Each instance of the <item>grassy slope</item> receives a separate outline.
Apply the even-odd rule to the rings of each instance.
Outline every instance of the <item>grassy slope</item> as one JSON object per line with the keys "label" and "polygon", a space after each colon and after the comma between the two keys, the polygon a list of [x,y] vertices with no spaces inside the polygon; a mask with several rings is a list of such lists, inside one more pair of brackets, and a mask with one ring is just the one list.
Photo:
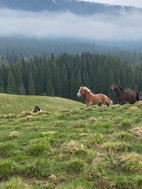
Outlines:
{"label": "grassy slope", "polygon": [[[108,108],[98,106],[82,109],[85,105],[77,102],[61,98],[34,96],[21,96],[0,94],[0,188],[5,189],[26,189],[31,188],[38,189],[47,188],[70,189],[101,189],[105,188],[110,189],[141,189],[142,187],[142,102],[139,102],[134,105],[126,105],[122,106],[116,105]],[[44,111],[42,113],[32,114],[31,111],[36,104]]]}

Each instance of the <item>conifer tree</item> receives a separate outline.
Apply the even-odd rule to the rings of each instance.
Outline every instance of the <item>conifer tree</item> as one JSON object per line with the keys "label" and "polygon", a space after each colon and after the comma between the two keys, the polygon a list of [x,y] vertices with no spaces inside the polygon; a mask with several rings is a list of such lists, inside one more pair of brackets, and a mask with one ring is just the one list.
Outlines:
{"label": "conifer tree", "polygon": [[18,90],[16,86],[16,83],[13,76],[11,71],[9,71],[7,83],[6,92],[10,94],[17,94],[18,92]]}
{"label": "conifer tree", "polygon": [[3,93],[4,91],[4,86],[3,81],[0,75],[0,93]]}
{"label": "conifer tree", "polygon": [[29,79],[28,88],[28,94],[31,95],[35,95],[35,89],[33,77],[30,71],[29,75]]}
{"label": "conifer tree", "polygon": [[47,84],[47,88],[46,92],[47,96],[54,96],[54,89],[52,84],[51,79],[48,79]]}

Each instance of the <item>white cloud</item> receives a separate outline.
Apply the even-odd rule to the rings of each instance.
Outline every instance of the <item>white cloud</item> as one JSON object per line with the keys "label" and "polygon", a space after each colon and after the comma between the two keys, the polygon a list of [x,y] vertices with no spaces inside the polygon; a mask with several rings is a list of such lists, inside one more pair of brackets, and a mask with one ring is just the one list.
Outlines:
{"label": "white cloud", "polygon": [[56,13],[42,12],[38,13],[30,12],[19,11],[6,9],[0,9],[0,36],[11,35],[23,35],[35,37],[48,37],[52,36],[57,37],[80,37],[86,39],[98,40],[99,39],[114,40],[112,39],[119,40],[142,40],[142,13],[132,13],[131,15],[127,15],[120,17],[106,15],[100,14],[102,15],[84,16],[79,16],[69,13]]}
{"label": "white cloud", "polygon": [[142,8],[142,0],[77,0],[80,1],[95,2],[102,3],[106,3],[114,5],[120,5],[133,6],[137,7]]}

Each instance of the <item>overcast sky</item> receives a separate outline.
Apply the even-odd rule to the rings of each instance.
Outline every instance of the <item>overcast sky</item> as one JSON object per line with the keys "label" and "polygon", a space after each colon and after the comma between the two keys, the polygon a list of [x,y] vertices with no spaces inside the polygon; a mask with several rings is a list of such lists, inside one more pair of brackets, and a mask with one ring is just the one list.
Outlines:
{"label": "overcast sky", "polygon": [[[0,9],[0,36],[23,35],[30,37],[39,37],[37,38],[46,37],[78,37],[83,39],[96,40],[133,40],[137,41],[138,40],[142,40],[142,12],[132,12],[128,14],[120,16],[113,16],[105,14],[99,14],[87,16],[81,16],[73,14],[69,12],[58,13],[45,11],[43,12],[32,12],[16,10],[4,9]],[[122,0],[125,1],[127,0]]]}
{"label": "overcast sky", "polygon": [[[84,1],[97,2],[102,3],[106,3],[120,5],[134,6],[142,8],[142,0],[83,0]],[[83,1],[81,0],[79,0],[81,1]]]}

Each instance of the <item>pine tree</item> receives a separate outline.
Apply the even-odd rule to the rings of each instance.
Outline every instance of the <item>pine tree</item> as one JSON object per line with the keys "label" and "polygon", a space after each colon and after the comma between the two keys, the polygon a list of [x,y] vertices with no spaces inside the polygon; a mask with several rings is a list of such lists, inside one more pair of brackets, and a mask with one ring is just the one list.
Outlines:
{"label": "pine tree", "polygon": [[9,71],[7,84],[6,91],[7,93],[12,94],[17,94],[18,92],[18,90],[16,86],[16,83],[13,76],[11,71]]}
{"label": "pine tree", "polygon": [[0,93],[3,93],[4,91],[4,86],[3,81],[0,75]]}
{"label": "pine tree", "polygon": [[52,84],[51,79],[48,79],[47,86],[46,94],[49,96],[54,96],[54,89]]}
{"label": "pine tree", "polygon": [[28,94],[31,95],[35,95],[35,89],[33,77],[30,71],[29,76],[28,89]]}
{"label": "pine tree", "polygon": [[22,82],[19,86],[19,94],[22,95],[26,95],[26,93],[27,95],[26,90],[23,83]]}

